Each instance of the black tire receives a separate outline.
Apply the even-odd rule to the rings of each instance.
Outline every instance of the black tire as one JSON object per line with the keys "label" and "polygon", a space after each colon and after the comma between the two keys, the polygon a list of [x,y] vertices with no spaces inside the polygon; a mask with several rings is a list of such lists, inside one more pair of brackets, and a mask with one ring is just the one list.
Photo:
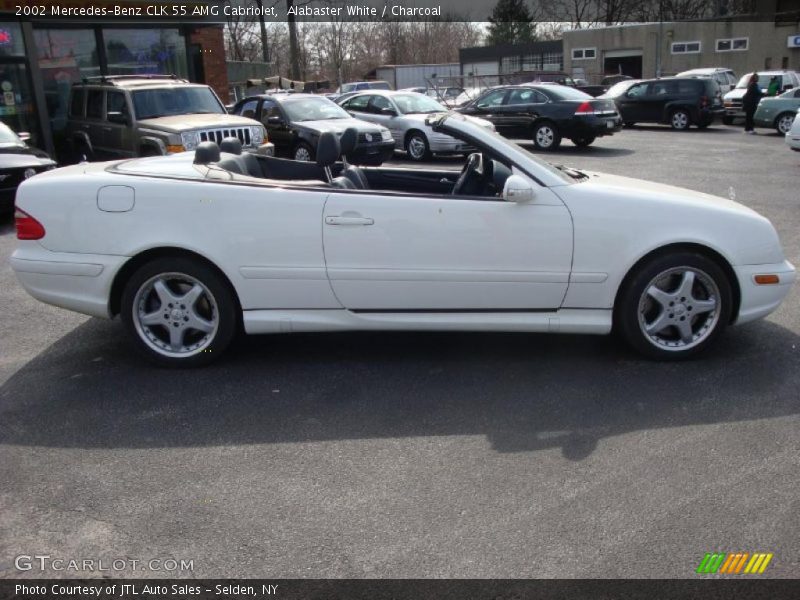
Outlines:
{"label": "black tire", "polygon": [[[777,116],[774,122],[774,126],[776,130],[780,135],[784,135],[789,132],[795,117],[796,113],[784,112]],[[784,130],[781,130],[782,120],[789,118],[785,123],[788,123],[788,127]]]}
{"label": "black tire", "polygon": [[725,115],[727,116],[722,116],[722,123],[729,126],[734,124],[734,117]]}
{"label": "black tire", "polygon": [[593,136],[588,137],[580,138],[572,138],[571,140],[576,146],[581,147],[587,147],[591,145],[597,138]]}
{"label": "black tire", "polygon": [[562,138],[561,134],[556,125],[549,121],[542,121],[534,126],[532,138],[534,144],[537,149],[545,151],[549,151],[557,149],[560,145]]}
{"label": "black tire", "polygon": [[624,124],[626,128],[631,128],[635,127],[636,123],[631,121],[628,121],[624,123]]}
{"label": "black tire", "polygon": [[73,158],[75,163],[77,164],[83,161],[91,162],[94,160],[94,156],[92,150],[85,142],[79,141],[74,143],[74,154]]}
{"label": "black tire", "polygon": [[405,143],[405,150],[410,160],[419,162],[431,159],[431,154],[427,138],[422,132],[416,131],[412,131],[406,136]]}
{"label": "black tire", "polygon": [[[656,256],[640,265],[626,277],[618,295],[614,316],[615,329],[632,348],[647,357],[659,360],[679,360],[696,356],[709,348],[724,330],[731,318],[733,299],[730,281],[720,266],[714,261],[699,252],[679,251],[674,253]],[[676,296],[673,304],[661,304],[645,292],[658,281],[683,281],[681,269],[694,271],[695,287],[686,300]],[[713,311],[699,313],[701,302],[709,303],[712,299],[716,302]],[[687,326],[692,337],[690,341],[681,339],[679,325]],[[650,335],[644,331],[649,319],[649,325],[663,324],[661,328],[656,330]],[[705,298],[696,298],[695,293],[701,296],[715,285],[717,293],[708,293]],[[679,286],[663,297],[681,293]]]}
{"label": "black tire", "polygon": [[[187,368],[206,365],[219,358],[230,344],[238,329],[238,305],[233,291],[228,283],[217,271],[200,261],[186,257],[162,257],[154,260],[140,267],[125,284],[121,301],[121,318],[136,350],[150,361],[162,367]],[[164,306],[158,299],[153,282],[158,279],[167,280],[170,285],[169,291],[179,297],[183,292],[179,286],[182,278],[191,286],[198,282],[203,289],[202,293],[188,308],[181,304]],[[160,351],[154,347],[160,344],[167,345],[167,338],[171,339],[171,325],[184,330],[180,341],[187,349],[177,354],[164,348]],[[213,330],[201,336],[202,332],[182,323],[189,320],[188,315],[197,315],[202,310],[207,323],[216,325]],[[144,309],[149,302],[151,306],[148,314],[164,315],[164,324],[144,325],[140,319],[140,308]]]}
{"label": "black tire", "polygon": [[158,156],[162,155],[153,148],[149,146],[146,146],[141,149],[139,153],[140,157],[150,157]]}
{"label": "black tire", "polygon": [[688,130],[691,124],[691,117],[688,111],[684,109],[675,109],[670,114],[670,124],[673,129],[681,131]]}
{"label": "black tire", "polygon": [[[315,151],[308,143],[304,142],[299,142],[293,147],[291,158],[294,160],[312,161],[315,160]],[[298,158],[299,153],[304,157],[307,155],[301,153],[307,153],[308,158]]]}

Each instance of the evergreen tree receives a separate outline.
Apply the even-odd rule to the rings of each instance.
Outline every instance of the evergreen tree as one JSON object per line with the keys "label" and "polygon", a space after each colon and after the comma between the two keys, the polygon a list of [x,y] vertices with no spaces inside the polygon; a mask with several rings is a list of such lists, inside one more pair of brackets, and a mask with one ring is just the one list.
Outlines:
{"label": "evergreen tree", "polygon": [[536,27],[533,21],[533,17],[527,5],[525,0],[499,0],[489,17],[489,23],[487,41],[487,45],[523,43],[535,40],[536,34]]}

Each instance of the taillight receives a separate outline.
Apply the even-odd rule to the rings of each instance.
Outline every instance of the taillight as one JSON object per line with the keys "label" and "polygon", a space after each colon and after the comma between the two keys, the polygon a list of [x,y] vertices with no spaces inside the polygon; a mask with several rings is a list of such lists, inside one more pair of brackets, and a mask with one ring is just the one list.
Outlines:
{"label": "taillight", "polygon": [[595,112],[591,104],[587,101],[580,104],[577,108],[575,112],[576,115],[583,115],[594,114]]}
{"label": "taillight", "polygon": [[42,239],[45,235],[45,229],[41,223],[31,216],[20,209],[16,207],[15,214],[15,223],[18,240],[37,240]]}

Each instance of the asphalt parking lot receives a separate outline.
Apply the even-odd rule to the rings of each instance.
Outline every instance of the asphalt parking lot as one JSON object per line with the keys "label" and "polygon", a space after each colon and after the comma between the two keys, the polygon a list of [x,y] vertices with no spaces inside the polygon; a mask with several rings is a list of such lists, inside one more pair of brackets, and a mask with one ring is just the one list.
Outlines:
{"label": "asphalt parking lot", "polygon": [[[610,338],[519,334],[329,334],[250,338],[238,344],[227,360],[201,371],[175,371],[153,369],[129,350],[120,323],[89,319],[35,302],[18,287],[7,261],[16,241],[8,221],[0,229],[0,577],[40,576],[40,571],[17,572],[14,556],[41,554],[65,558],[193,559],[193,570],[166,574],[193,577],[691,577],[706,552],[773,552],[767,576],[796,578],[800,563],[800,291],[796,286],[782,307],[765,321],[730,329],[712,354],[690,363],[670,364],[642,361]],[[674,132],[665,127],[636,127],[580,150],[567,141],[559,151],[543,156],[554,162],[673,184],[736,199],[769,217],[778,228],[788,259],[800,265],[800,154],[790,152],[779,135],[764,130],[756,137],[719,125],[704,131]],[[458,169],[460,160],[443,158],[433,163]],[[76,572],[46,571],[47,576],[76,577]],[[140,577],[163,576],[165,572],[136,572]]]}

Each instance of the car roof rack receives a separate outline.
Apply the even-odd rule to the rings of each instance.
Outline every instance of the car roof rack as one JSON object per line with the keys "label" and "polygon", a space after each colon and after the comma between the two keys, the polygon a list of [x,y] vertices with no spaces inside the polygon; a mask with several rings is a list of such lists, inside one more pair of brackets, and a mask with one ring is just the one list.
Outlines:
{"label": "car roof rack", "polygon": [[181,78],[174,74],[129,74],[127,75],[109,75],[91,76],[83,77],[81,82],[75,82],[79,84],[96,83],[106,83],[113,84],[118,81],[148,79],[152,79],[156,80],[161,79],[165,79],[182,82],[188,82],[188,80]]}

